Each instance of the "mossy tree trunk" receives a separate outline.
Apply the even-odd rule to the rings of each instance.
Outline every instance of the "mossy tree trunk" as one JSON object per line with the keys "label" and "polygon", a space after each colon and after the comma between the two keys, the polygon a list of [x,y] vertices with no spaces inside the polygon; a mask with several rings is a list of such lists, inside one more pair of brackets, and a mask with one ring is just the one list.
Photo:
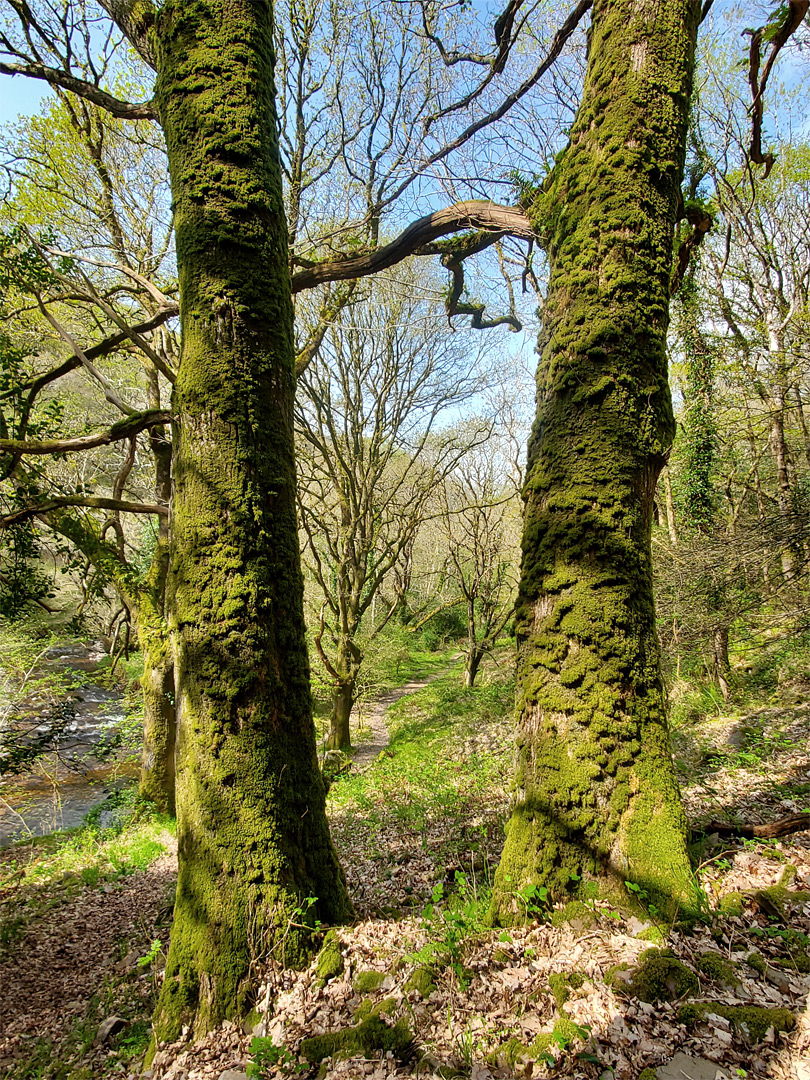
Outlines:
{"label": "mossy tree trunk", "polygon": [[174,400],[175,483],[167,592],[176,669],[179,881],[166,977],[154,1019],[157,1040],[175,1039],[187,1023],[195,1036],[252,1007],[252,962],[269,951],[288,964],[302,961],[309,936],[298,929],[305,897],[318,897],[308,916],[335,923],[352,914],[343,877],[329,835],[312,718],[296,518],[292,419],[294,391],[292,317],[274,102],[272,7],[256,0],[167,0],[156,13],[157,97],[169,158],[176,237],[183,347]]}
{"label": "mossy tree trunk", "polygon": [[[141,592],[136,618],[144,665],[141,682],[144,704],[143,742],[139,792],[163,813],[175,814],[175,756],[176,724],[174,667],[166,617],[166,581],[169,563],[169,527],[167,518],[160,517],[158,540],[145,587]],[[171,502],[171,481],[172,447],[162,425],[149,430],[150,449],[155,463],[155,496],[157,502],[167,505]],[[156,374],[152,368],[150,407],[160,407]]]}
{"label": "mossy tree trunk", "polygon": [[692,910],[695,901],[686,844],[686,824],[669,750],[665,700],[654,621],[650,544],[654,491],[674,430],[667,374],[666,341],[673,232],[683,166],[699,7],[695,0],[595,0],[584,92],[568,145],[530,209],[550,260],[550,281],[543,313],[536,418],[528,453],[522,575],[517,605],[519,734],[516,797],[494,890],[492,918],[507,922],[521,915],[515,893],[529,884],[546,886],[552,897],[634,882],[668,912]]}
{"label": "mossy tree trunk", "polygon": [[159,540],[145,587],[140,591],[136,619],[144,667],[141,683],[144,705],[143,742],[139,790],[141,795],[163,813],[175,814],[175,758],[176,724],[174,669],[165,610],[165,590],[169,559],[168,537],[163,535]]}
{"label": "mossy tree trunk", "polygon": [[364,655],[354,642],[353,638],[359,626],[359,619],[351,619],[352,629],[347,633],[341,634],[338,642],[334,668],[336,683],[333,690],[332,707],[330,718],[330,728],[326,741],[327,748],[334,749],[347,750],[351,748],[350,718],[356,699],[357,678]]}

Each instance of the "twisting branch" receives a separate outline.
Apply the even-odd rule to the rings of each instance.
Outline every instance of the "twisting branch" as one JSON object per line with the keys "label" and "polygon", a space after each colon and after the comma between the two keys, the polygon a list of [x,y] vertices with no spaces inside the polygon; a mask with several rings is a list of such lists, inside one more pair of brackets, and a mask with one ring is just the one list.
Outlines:
{"label": "twisting branch", "polygon": [[770,51],[760,77],[761,50],[766,27],[761,28],[751,33],[751,43],[749,53],[749,67],[748,78],[752,99],[749,109],[752,118],[751,137],[749,151],[750,160],[755,163],[765,165],[764,177],[767,177],[774,163],[774,155],[770,152],[763,154],[762,147],[762,129],[764,94],[771,71],[779,52],[799,26],[810,8],[810,0],[788,0],[787,11],[784,21],[770,39]]}
{"label": "twisting branch", "polygon": [[173,415],[167,410],[148,410],[141,412],[133,413],[115,424],[105,431],[72,439],[32,441],[9,439],[0,439],[0,452],[5,453],[29,455],[40,455],[73,452],[91,449],[120,441],[158,424],[170,421]]}
{"label": "twisting branch", "polygon": [[484,319],[485,304],[464,303],[460,301],[464,288],[464,275],[463,262],[467,257],[476,254],[498,242],[505,234],[501,232],[477,232],[464,237],[445,242],[425,245],[415,253],[421,255],[442,254],[442,265],[451,272],[453,280],[446,303],[448,322],[456,315],[471,315],[471,326],[476,329],[489,329],[502,325],[508,325],[515,332],[522,330],[522,324],[513,311],[509,314],[490,319]]}
{"label": "twisting branch", "polygon": [[418,249],[449,233],[471,228],[499,234],[496,238],[507,234],[530,240],[534,235],[528,215],[519,207],[505,206],[482,200],[469,200],[427,215],[408,226],[395,240],[364,253],[317,264],[295,273],[292,278],[292,294],[331,281],[357,279],[391,267],[416,253]]}
{"label": "twisting branch", "polygon": [[677,250],[677,263],[670,282],[670,295],[674,296],[680,288],[689,265],[693,252],[701,243],[713,224],[713,218],[706,210],[694,204],[686,208],[682,208],[679,220],[687,220],[692,226],[692,231],[680,244]]}
{"label": "twisting branch", "polygon": [[116,118],[125,120],[158,119],[157,112],[154,102],[131,103],[120,100],[90,83],[67,72],[39,63],[11,63],[0,61],[0,73],[10,75],[21,75],[46,82],[55,87],[60,87],[81,97],[104,109]]}
{"label": "twisting branch", "polygon": [[146,504],[98,496],[57,496],[51,497],[40,503],[34,504],[0,517],[0,529],[4,529],[34,517],[62,507],[80,507],[109,510],[115,512],[122,512],[169,516],[169,507],[159,504]]}

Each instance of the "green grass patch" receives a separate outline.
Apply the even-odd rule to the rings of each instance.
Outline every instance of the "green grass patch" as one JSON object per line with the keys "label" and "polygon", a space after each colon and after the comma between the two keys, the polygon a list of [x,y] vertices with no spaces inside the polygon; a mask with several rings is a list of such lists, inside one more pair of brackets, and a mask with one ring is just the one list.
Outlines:
{"label": "green grass patch", "polygon": [[494,785],[501,791],[508,780],[511,762],[511,721],[514,709],[514,680],[503,675],[484,687],[464,688],[460,682],[461,663],[420,690],[395,702],[386,713],[391,739],[385,755],[363,774],[341,778],[329,791],[330,812],[360,816],[373,826],[391,820],[419,832],[435,821],[443,820],[448,837],[464,816],[471,799],[479,799]]}
{"label": "green grass patch", "polygon": [[129,810],[128,815],[121,814],[109,828],[100,828],[98,810],[88,817],[96,819],[81,827],[21,841],[4,851],[0,860],[0,889],[6,893],[0,912],[0,946],[11,947],[24,932],[28,922],[69,899],[84,887],[96,887],[145,869],[167,850],[167,833],[174,832],[175,824],[171,818],[155,814],[131,792],[118,795],[119,808]]}

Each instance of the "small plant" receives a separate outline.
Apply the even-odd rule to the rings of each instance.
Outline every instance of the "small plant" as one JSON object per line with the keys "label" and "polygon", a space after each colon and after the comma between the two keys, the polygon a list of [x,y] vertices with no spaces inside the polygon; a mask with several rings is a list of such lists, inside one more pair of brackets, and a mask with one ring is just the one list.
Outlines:
{"label": "small plant", "polygon": [[253,1037],[250,1046],[250,1053],[254,1059],[247,1064],[247,1076],[253,1080],[261,1080],[268,1075],[271,1069],[280,1069],[285,1075],[289,1076],[307,1071],[308,1065],[302,1063],[285,1047],[276,1046],[271,1038]]}
{"label": "small plant", "polygon": [[527,918],[543,918],[549,909],[548,890],[545,886],[538,886],[534,884],[530,884],[515,892],[515,897],[521,901],[525,908]]}
{"label": "small plant", "polygon": [[443,883],[435,885],[432,891],[432,901],[425,906],[422,913],[422,927],[433,932],[434,940],[410,958],[417,963],[437,959],[447,964],[455,973],[462,988],[468,984],[469,975],[463,963],[464,943],[473,934],[483,930],[483,918],[488,906],[488,895],[479,894],[474,882],[470,883],[463,872],[455,871],[456,892],[446,897]]}
{"label": "small plant", "polygon": [[650,900],[648,891],[634,882],[629,881],[625,881],[625,885],[628,890],[639,902],[654,921],[659,913],[657,906],[653,903]]}
{"label": "small plant", "polygon": [[154,939],[151,944],[150,949],[142,956],[137,959],[137,966],[143,968],[151,966],[157,959],[161,953],[162,949],[162,943],[160,939]]}

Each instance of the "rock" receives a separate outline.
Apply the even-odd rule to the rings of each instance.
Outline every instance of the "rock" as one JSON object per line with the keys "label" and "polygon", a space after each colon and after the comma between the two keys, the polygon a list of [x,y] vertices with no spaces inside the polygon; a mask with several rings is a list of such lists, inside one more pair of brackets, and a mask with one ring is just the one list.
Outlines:
{"label": "rock", "polygon": [[222,1072],[218,1078],[218,1080],[247,1080],[247,1074],[242,1071],[229,1069]]}
{"label": "rock", "polygon": [[678,1052],[671,1061],[655,1069],[657,1080],[727,1080],[729,1075],[725,1070],[721,1069],[713,1062],[704,1058],[694,1058],[682,1052]]}
{"label": "rock", "polygon": [[129,1025],[127,1021],[117,1016],[110,1016],[103,1021],[99,1027],[96,1036],[94,1045],[99,1046],[105,1045],[116,1035],[123,1030]]}
{"label": "rock", "polygon": [[791,991],[791,980],[785,972],[770,966],[766,966],[764,974],[766,980],[783,993],[789,994]]}

